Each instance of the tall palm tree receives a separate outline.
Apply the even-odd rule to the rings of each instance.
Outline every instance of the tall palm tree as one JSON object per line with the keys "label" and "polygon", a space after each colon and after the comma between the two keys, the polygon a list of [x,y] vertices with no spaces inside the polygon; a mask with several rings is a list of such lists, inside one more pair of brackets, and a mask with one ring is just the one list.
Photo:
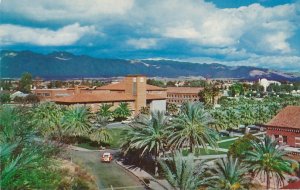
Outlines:
{"label": "tall palm tree", "polygon": [[252,146],[253,150],[246,152],[246,160],[251,167],[255,175],[259,175],[267,180],[266,181],[267,189],[271,188],[270,187],[270,182],[271,178],[275,178],[278,185],[284,182],[285,178],[283,174],[292,172],[292,166],[293,160],[288,159],[286,158],[287,152],[282,149],[282,147],[278,146],[277,141],[268,136],[265,137],[265,138],[259,141],[252,141]]}
{"label": "tall palm tree", "polygon": [[88,135],[91,125],[90,121],[91,117],[91,114],[88,108],[84,106],[73,106],[75,107],[70,107],[65,113],[62,119],[62,121],[65,131],[68,134],[76,136],[83,136]]}
{"label": "tall palm tree", "polygon": [[226,112],[224,110],[220,109],[211,109],[210,112],[213,118],[214,118],[214,122],[212,123],[212,127],[213,126],[217,129],[225,129],[227,128],[226,119]]}
{"label": "tall palm tree", "polygon": [[61,119],[63,115],[63,111],[62,107],[59,106],[54,103],[50,102],[46,102],[40,104],[34,108],[32,118],[32,124],[35,125],[44,136],[55,135],[57,135],[54,133],[58,132],[59,140],[61,140],[63,135],[63,132],[61,124]]}
{"label": "tall palm tree", "polygon": [[199,92],[199,94],[203,99],[205,103],[205,105],[209,106],[213,106],[216,102],[215,103],[215,99],[219,94],[220,92],[219,88],[218,88],[214,85],[207,85],[203,90]]}
{"label": "tall palm tree", "polygon": [[244,189],[248,189],[250,184],[251,184],[251,177],[248,173],[248,169],[249,170],[247,165],[243,165],[237,158],[233,159],[232,157],[228,157],[220,160],[216,163],[216,165],[212,170],[213,174],[218,177],[217,178],[217,179],[213,181],[212,185],[213,189],[235,190]]}
{"label": "tall palm tree", "polygon": [[182,105],[180,113],[178,117],[173,119],[172,124],[168,129],[170,133],[168,137],[169,143],[177,148],[181,148],[188,144],[191,154],[196,146],[201,146],[207,149],[207,144],[213,147],[217,147],[218,134],[213,128],[209,128],[209,124],[213,123],[213,119],[209,113],[204,110],[204,104],[187,102]]}
{"label": "tall palm tree", "polygon": [[164,150],[167,143],[165,134],[165,130],[168,123],[167,117],[165,117],[164,112],[157,111],[151,113],[151,118],[144,116],[133,123],[127,133],[126,137],[126,141],[123,147],[125,153],[131,149],[134,150],[141,150],[141,155],[139,156],[144,156],[145,154],[149,154],[153,155],[155,164],[155,176],[158,176],[158,160],[161,154]]}
{"label": "tall palm tree", "polygon": [[95,119],[95,122],[92,127],[89,135],[91,140],[95,141],[99,143],[107,143],[111,142],[112,138],[112,136],[108,129],[107,130],[108,119],[109,118],[105,117],[97,115]]}
{"label": "tall palm tree", "polygon": [[200,186],[208,186],[209,184],[216,177],[210,177],[206,175],[206,173],[208,166],[203,161],[198,164],[197,165],[194,161],[194,155],[192,154],[187,155],[189,156],[184,157],[180,152],[176,152],[174,155],[170,164],[167,164],[167,162],[160,160],[160,164],[164,172],[167,179],[174,188],[174,189],[187,190],[194,190],[199,189]]}

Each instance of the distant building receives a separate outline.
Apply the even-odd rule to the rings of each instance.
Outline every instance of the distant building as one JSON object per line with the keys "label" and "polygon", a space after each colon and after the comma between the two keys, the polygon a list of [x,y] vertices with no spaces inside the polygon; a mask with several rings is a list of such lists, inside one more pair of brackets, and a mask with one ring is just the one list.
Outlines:
{"label": "distant building", "polygon": [[146,84],[146,77],[142,75],[131,75],[127,76],[120,82],[99,87],[91,88],[83,86],[75,86],[75,88],[61,89],[36,89],[32,92],[37,95],[41,99],[39,100],[53,101],[59,104],[67,105],[80,104],[87,105],[91,107],[92,111],[98,110],[101,105],[105,103],[112,104],[115,108],[122,102],[127,102],[129,105],[129,107],[133,114],[138,114],[142,107],[150,106],[149,107],[151,111],[155,110],[166,111],[166,89]]}
{"label": "distant building", "polygon": [[264,78],[263,79],[259,79],[259,84],[264,87],[264,92],[268,91],[267,90],[267,88],[270,84],[274,84],[281,85],[281,83],[277,81],[269,80],[268,80]]}
{"label": "distant building", "polygon": [[288,145],[292,147],[300,147],[300,106],[287,106],[278,113],[272,120],[268,122],[265,126],[267,130],[267,135],[268,135],[276,139],[277,139],[280,144]]}
{"label": "distant building", "polygon": [[191,102],[195,102],[200,100],[199,92],[203,90],[203,88],[199,87],[167,87],[167,102],[179,105],[183,103],[184,102],[190,101]]}

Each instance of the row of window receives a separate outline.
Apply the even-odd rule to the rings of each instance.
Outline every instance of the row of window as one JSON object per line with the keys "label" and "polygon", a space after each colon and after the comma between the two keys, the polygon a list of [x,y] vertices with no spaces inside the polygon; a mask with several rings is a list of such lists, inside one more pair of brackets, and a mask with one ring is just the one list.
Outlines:
{"label": "row of window", "polygon": [[167,97],[176,98],[196,98],[199,96],[197,95],[179,95],[173,94],[169,95],[168,93]]}
{"label": "row of window", "polygon": [[48,97],[50,96],[50,93],[37,93],[37,96],[41,96]]}

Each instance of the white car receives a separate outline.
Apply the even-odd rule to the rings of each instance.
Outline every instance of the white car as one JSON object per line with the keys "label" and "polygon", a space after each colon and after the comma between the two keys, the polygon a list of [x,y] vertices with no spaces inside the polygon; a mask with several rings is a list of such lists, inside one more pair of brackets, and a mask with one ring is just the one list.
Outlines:
{"label": "white car", "polygon": [[106,162],[110,163],[111,162],[113,158],[111,153],[107,152],[103,153],[103,154],[101,158],[101,162]]}

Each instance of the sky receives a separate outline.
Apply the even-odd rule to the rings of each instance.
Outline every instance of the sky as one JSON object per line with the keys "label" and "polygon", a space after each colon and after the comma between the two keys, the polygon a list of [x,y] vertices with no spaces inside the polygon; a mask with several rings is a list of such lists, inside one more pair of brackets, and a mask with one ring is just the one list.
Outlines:
{"label": "sky", "polygon": [[300,72],[300,0],[55,0],[0,0],[0,46],[2,50],[29,50],[42,53],[49,53],[55,51],[67,51],[79,55],[83,54],[101,58],[144,59],[170,59],[187,61],[199,63],[222,63],[228,65],[248,65],[292,72]]}

